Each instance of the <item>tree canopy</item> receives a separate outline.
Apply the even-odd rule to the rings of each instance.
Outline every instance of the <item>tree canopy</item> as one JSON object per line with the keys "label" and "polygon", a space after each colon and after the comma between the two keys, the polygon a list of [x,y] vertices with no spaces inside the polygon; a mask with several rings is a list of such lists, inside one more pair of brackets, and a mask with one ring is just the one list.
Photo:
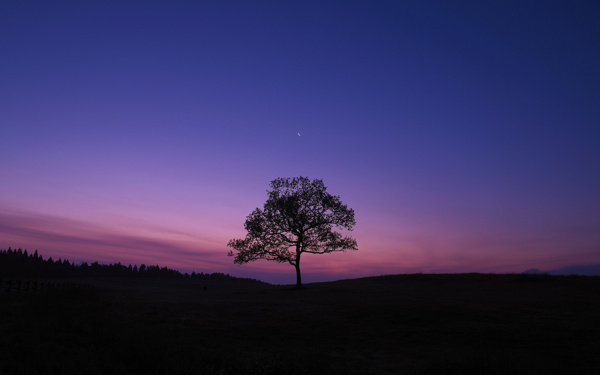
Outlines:
{"label": "tree canopy", "polygon": [[351,231],[356,223],[353,210],[342,203],[339,196],[329,194],[321,179],[311,180],[303,176],[292,178],[278,178],[270,182],[271,190],[267,190],[268,197],[263,209],[256,208],[247,218],[244,226],[247,233],[245,239],[231,239],[226,246],[233,248],[227,255],[234,257],[234,263],[241,264],[260,259],[283,263],[287,262],[295,267],[297,279],[296,287],[301,288],[300,258],[302,253],[321,254],[349,250],[358,250],[356,240],[335,231],[334,228],[341,228]]}

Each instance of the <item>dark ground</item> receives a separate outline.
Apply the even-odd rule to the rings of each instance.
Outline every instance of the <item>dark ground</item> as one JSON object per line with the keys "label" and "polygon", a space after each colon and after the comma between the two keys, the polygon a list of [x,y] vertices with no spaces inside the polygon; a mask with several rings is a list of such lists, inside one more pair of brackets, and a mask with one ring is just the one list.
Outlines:
{"label": "dark ground", "polygon": [[573,277],[538,275],[419,275],[388,276],[310,284],[303,290],[291,290],[283,286],[240,287],[223,285],[204,285],[184,280],[86,279],[93,287],[56,289],[28,295],[0,294],[0,374],[401,374],[600,374],[600,277]]}

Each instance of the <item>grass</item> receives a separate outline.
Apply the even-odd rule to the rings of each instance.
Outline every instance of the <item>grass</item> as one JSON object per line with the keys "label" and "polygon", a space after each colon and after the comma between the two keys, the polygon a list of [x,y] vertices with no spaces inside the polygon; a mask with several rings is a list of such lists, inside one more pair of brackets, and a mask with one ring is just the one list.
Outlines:
{"label": "grass", "polygon": [[53,290],[27,296],[0,295],[0,374],[293,374],[508,374],[596,373],[600,366],[597,354],[600,350],[600,278],[538,275],[425,275],[398,275],[310,284],[297,292],[284,286],[240,287],[209,285],[205,293],[202,285],[184,281],[128,281],[115,279],[87,280],[96,287]]}

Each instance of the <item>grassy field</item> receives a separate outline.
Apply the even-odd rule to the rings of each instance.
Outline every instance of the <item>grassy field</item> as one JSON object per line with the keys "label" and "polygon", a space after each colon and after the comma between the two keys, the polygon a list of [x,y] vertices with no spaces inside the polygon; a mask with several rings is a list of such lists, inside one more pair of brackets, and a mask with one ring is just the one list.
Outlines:
{"label": "grassy field", "polygon": [[600,278],[535,275],[419,275],[376,277],[306,285],[305,290],[292,290],[284,286],[239,287],[224,285],[204,285],[184,280],[104,279],[85,280],[94,287],[57,289],[29,295],[0,295],[0,374],[441,374],[513,374],[598,373],[600,366]]}

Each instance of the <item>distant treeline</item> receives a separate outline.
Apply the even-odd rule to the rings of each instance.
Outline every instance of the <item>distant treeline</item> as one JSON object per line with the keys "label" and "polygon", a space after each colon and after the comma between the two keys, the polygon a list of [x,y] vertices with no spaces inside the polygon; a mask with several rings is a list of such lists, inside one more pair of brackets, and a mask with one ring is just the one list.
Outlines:
{"label": "distant treeline", "polygon": [[261,281],[248,278],[238,278],[222,273],[183,273],[169,268],[156,265],[123,265],[119,262],[110,264],[101,264],[97,262],[76,264],[65,259],[53,260],[51,256],[45,260],[36,250],[33,254],[20,248],[13,251],[10,247],[6,250],[0,250],[0,277],[13,277],[28,278],[51,277],[98,276],[142,277],[157,278],[183,278],[203,280],[240,281],[265,284]]}

